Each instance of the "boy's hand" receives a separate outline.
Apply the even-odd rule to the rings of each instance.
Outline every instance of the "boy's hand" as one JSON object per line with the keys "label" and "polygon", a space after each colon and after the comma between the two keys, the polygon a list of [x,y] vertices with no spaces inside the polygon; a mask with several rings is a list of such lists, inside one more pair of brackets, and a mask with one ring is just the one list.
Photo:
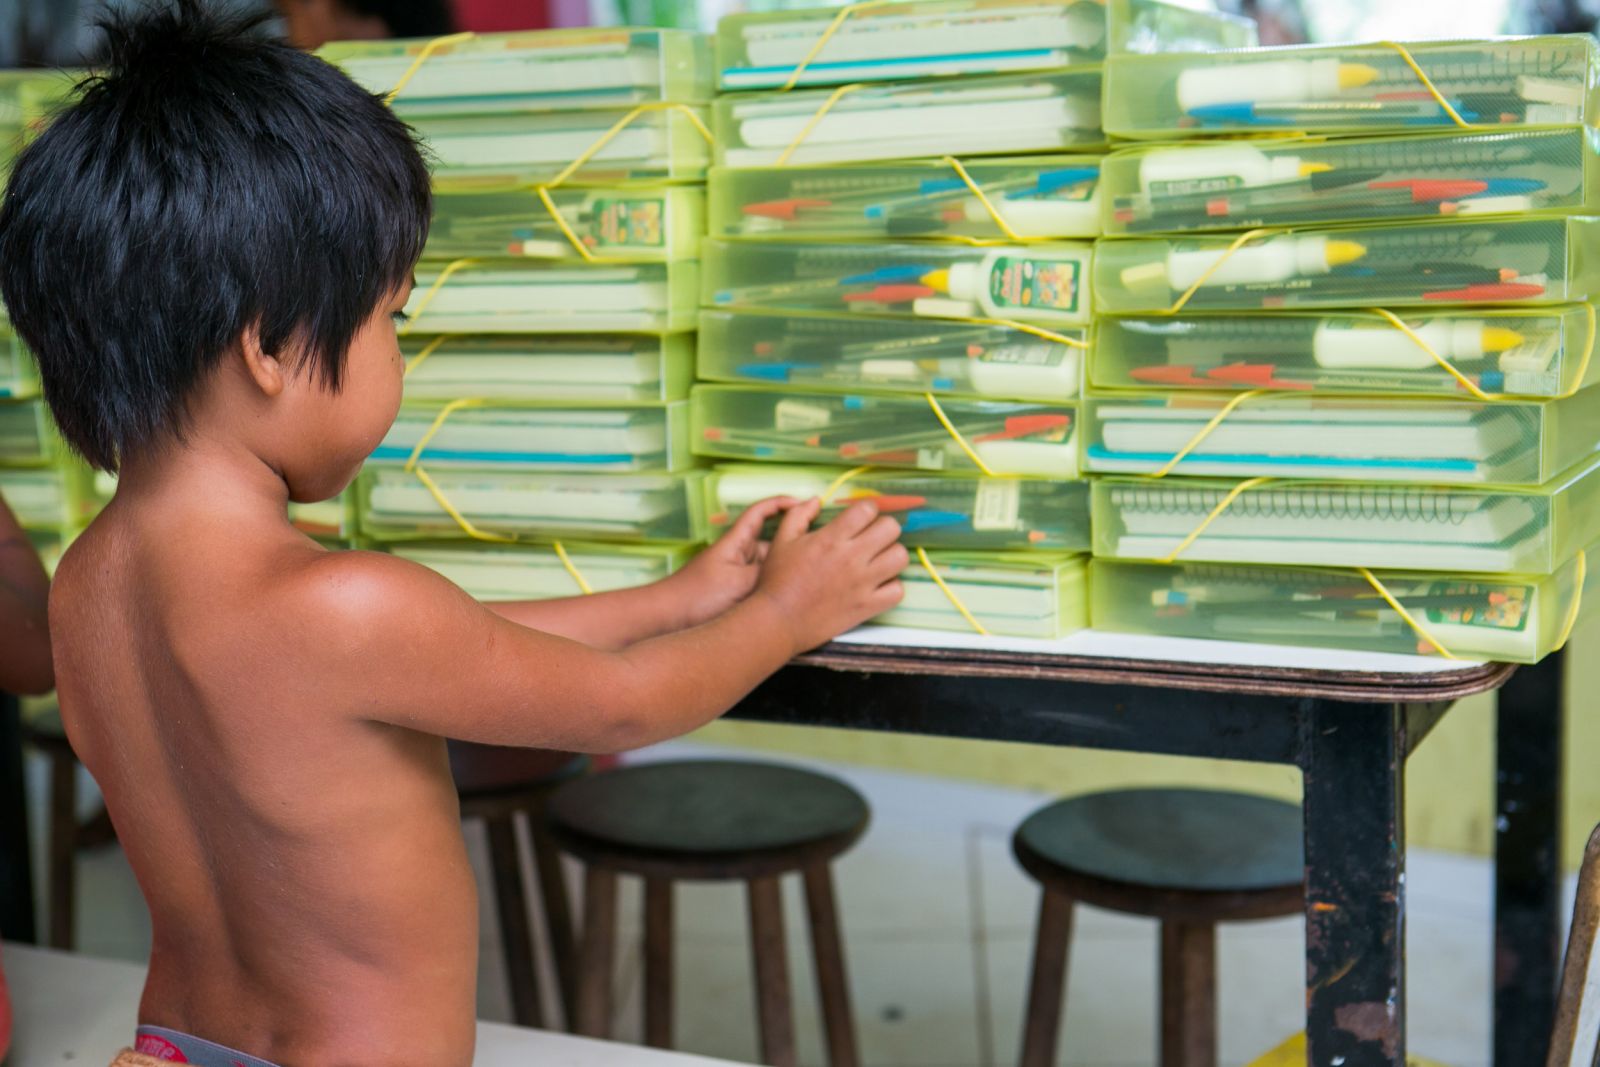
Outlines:
{"label": "boy's hand", "polygon": [[687,612],[685,626],[695,626],[718,616],[746,597],[754,590],[770,545],[760,539],[764,524],[775,515],[794,508],[798,502],[788,497],[773,497],[752,504],[718,540],[666,581]]}
{"label": "boy's hand", "polygon": [[822,507],[820,499],[788,506],[761,570],[756,593],[769,597],[780,607],[780,616],[788,622],[796,654],[813,648],[897,605],[904,594],[898,576],[909,561],[907,550],[896,541],[902,528],[894,519],[880,515],[870,500],[853,504],[825,527],[807,532]]}

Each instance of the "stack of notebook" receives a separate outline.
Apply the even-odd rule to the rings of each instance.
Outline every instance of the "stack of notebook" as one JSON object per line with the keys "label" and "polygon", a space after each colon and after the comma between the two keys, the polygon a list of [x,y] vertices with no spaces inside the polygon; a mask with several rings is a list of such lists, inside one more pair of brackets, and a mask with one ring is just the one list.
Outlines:
{"label": "stack of notebook", "polygon": [[1101,64],[1108,52],[1126,48],[1213,47],[1251,43],[1249,24],[1141,0],[1039,3],[1035,0],[912,0],[906,3],[728,17],[717,33],[716,161],[709,182],[710,241],[706,244],[691,444],[697,453],[723,461],[707,482],[708,527],[714,534],[757,499],[776,494],[823,498],[825,520],[856,499],[869,498],[903,524],[905,544],[920,552],[904,575],[908,596],[884,622],[1035,637],[1056,637],[1084,625],[1089,493],[1079,474],[1079,398],[1090,313],[1091,238],[1100,232]]}
{"label": "stack of notebook", "polygon": [[1108,629],[1532,662],[1563,643],[1582,611],[1600,534],[1600,366],[1595,360],[1600,193],[1596,43],[1588,35],[1487,41],[1243,50],[1200,56],[1116,56],[1107,62],[1106,128],[1118,136],[1162,143],[1116,151],[1103,166],[1102,208],[1109,237],[1096,250],[1097,326],[1085,400],[1084,467],[1095,474],[1094,625]]}
{"label": "stack of notebook", "polygon": [[354,515],[362,535],[428,564],[482,598],[537,598],[638,585],[669,574],[703,536],[702,474],[692,469],[686,400],[693,373],[693,334],[710,133],[706,110],[713,84],[709,38],[684,31],[623,29],[539,32],[330,46],[324,53],[365,85],[391,95],[392,105],[426,140],[435,157],[436,213],[401,337],[407,368],[403,410],[358,480],[352,506],[334,503],[302,521],[339,529]]}

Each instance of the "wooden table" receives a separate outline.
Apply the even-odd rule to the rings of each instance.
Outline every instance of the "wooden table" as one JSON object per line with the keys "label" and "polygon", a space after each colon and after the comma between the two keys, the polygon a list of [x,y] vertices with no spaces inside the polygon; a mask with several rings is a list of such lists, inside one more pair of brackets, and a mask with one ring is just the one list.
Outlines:
{"label": "wooden table", "polygon": [[[732,716],[770,722],[1288,764],[1301,768],[1304,784],[1309,1062],[1317,1067],[1403,1065],[1405,1006],[1404,763],[1457,699],[1498,688],[1494,1063],[1501,1067],[1542,1063],[1553,1013],[1559,958],[1562,659],[1557,655],[1534,668],[1418,661],[1348,653],[1250,649],[1231,663],[1225,643],[1098,638],[1085,653],[1014,642],[1013,647],[911,647],[855,638],[799,658],[760,687]],[[1185,658],[1144,658],[1155,647],[1182,649]],[[1345,669],[1296,664],[1297,659],[1351,664]],[[1199,662],[1186,654],[1201,644],[1212,648]]]}
{"label": "wooden table", "polygon": [[[1346,653],[1128,639],[1077,642],[1075,651],[1011,641],[977,647],[925,647],[933,636],[888,635],[877,644],[871,631],[803,657],[762,685],[733,715],[768,722],[1293,764],[1303,772],[1307,881],[1307,1025],[1311,1063],[1320,1067],[1404,1064],[1404,761],[1460,697],[1498,689],[1494,1062],[1499,1067],[1543,1063],[1559,966],[1563,660],[1559,654],[1522,671],[1502,664],[1460,665]],[[27,858],[15,701],[0,694],[0,928],[10,940],[31,941],[33,925]],[[1196,660],[1189,646],[1210,648]],[[1151,655],[1153,648],[1185,653]]]}

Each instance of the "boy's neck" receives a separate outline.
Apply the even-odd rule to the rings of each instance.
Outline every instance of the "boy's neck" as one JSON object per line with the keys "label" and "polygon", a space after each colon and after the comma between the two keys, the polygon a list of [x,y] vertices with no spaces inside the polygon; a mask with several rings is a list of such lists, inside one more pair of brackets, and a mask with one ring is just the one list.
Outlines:
{"label": "boy's neck", "polygon": [[188,506],[228,512],[258,512],[264,517],[284,518],[290,490],[281,474],[265,458],[236,443],[228,444],[192,437],[184,442],[167,441],[124,457],[118,477],[118,496],[124,500],[157,502],[163,506]]}

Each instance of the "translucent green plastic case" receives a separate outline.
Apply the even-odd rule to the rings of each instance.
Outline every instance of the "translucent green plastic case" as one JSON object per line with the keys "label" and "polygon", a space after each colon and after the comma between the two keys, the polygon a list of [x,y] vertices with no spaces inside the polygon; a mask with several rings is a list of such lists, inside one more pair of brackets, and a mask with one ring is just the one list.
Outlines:
{"label": "translucent green plastic case", "polygon": [[973,631],[972,624],[952,602],[951,593],[990,635],[1049,639],[1064,636],[1087,626],[1086,556],[1043,553],[998,553],[929,551],[930,562],[950,592],[943,590],[915,558],[900,576],[906,594],[900,605],[872,621],[884,624],[927,629]]}
{"label": "translucent green plastic case", "polygon": [[[1120,55],[1108,58],[1106,68],[1105,125],[1108,132],[1127,138],[1162,139],[1180,135],[1302,131],[1312,133],[1412,133],[1420,128],[1453,129],[1459,124],[1492,129],[1596,124],[1597,44],[1591,35],[1573,35],[1409,43],[1399,47],[1382,43],[1260,48],[1182,54]],[[1406,62],[1407,54],[1427,78],[1420,77]]]}
{"label": "translucent green plastic case", "polygon": [[[623,182],[693,181],[702,179],[710,160],[711,148],[699,123],[708,122],[705,108],[646,110],[613,136],[609,132],[630,115],[628,110],[566,111],[537,112],[510,121],[504,116],[415,117],[411,122],[433,153],[436,185],[442,190],[513,188],[548,183],[560,176],[571,182],[602,185]],[[584,164],[567,174],[572,162],[585,156]]]}
{"label": "translucent green plastic case", "polygon": [[1100,126],[1100,68],[1069,72],[866,85],[837,97],[827,89],[724,95],[713,107],[717,164],[733,167],[856,162],[911,158],[1058,151],[1078,146],[1100,145],[1106,140]]}
{"label": "translucent green plastic case", "polygon": [[925,397],[887,394],[823,394],[699,384],[692,393],[693,447],[698,454],[726,458],[936,470],[980,470],[967,448],[995,474],[1074,479],[1078,472],[1076,410],[1070,405],[949,399],[938,404],[956,434],[947,429]]}
{"label": "translucent green plastic case", "polygon": [[1411,336],[1388,319],[1373,312],[1299,313],[1202,313],[1100,319],[1095,329],[1088,379],[1094,387],[1119,389],[1236,391],[1265,389],[1304,393],[1469,396],[1467,388],[1433,357],[1439,356],[1485,395],[1560,397],[1600,379],[1600,360],[1593,359],[1597,317],[1591,304],[1543,308],[1415,309],[1399,317]]}
{"label": "translucent green plastic case", "polygon": [[741,169],[713,168],[708,177],[711,236],[821,239],[838,241],[952,237],[1006,240],[1013,235],[1028,238],[1078,238],[1098,236],[1101,228],[1100,156],[1066,155],[1002,159],[970,158],[960,167],[984,195],[981,200],[951,163],[934,160],[848,165]]}
{"label": "translucent green plastic case", "polygon": [[[580,596],[584,592],[551,545],[497,545],[455,541],[431,543],[398,543],[387,546],[390,552],[430,567],[479,600],[534,600]],[[639,587],[669,576],[692,556],[691,545],[624,545],[566,542],[562,544],[573,566],[595,592]]]}
{"label": "translucent green plastic case", "polygon": [[1089,544],[1089,495],[1086,483],[1019,478],[917,474],[867,470],[834,487],[841,474],[839,468],[748,464],[732,464],[716,467],[707,483],[708,528],[712,537],[718,536],[754,502],[773,496],[824,497],[825,505],[819,524],[859,500],[869,500],[901,524],[901,542],[909,546],[979,550],[1085,551]]}
{"label": "translucent green plastic case", "polygon": [[1022,246],[981,247],[907,242],[835,244],[709,240],[704,245],[703,305],[715,308],[892,314],[934,318],[996,318],[1047,326],[1081,326],[1089,322],[1091,305],[1088,281],[1095,247],[1086,242],[1064,242]]}
{"label": "translucent green plastic case", "polygon": [[404,465],[422,443],[417,459],[425,468],[464,467],[502,471],[585,472],[630,472],[686,469],[692,462],[687,445],[688,423],[686,403],[646,406],[536,407],[507,402],[456,409],[439,422],[442,405],[404,405],[387,436],[370,457],[369,464]]}
{"label": "translucent green plastic case", "polygon": [[[593,540],[652,540],[689,542],[704,540],[704,508],[701,491],[702,472],[601,475],[583,474],[533,474],[482,468],[462,468],[429,472],[435,487],[474,528],[493,535],[516,537],[576,537]],[[363,532],[378,540],[467,537],[467,533],[416,475],[398,468],[373,466],[364,471],[358,483]]]}
{"label": "translucent green plastic case", "polygon": [[521,114],[551,110],[617,107],[651,101],[705,101],[714,94],[710,41],[698,33],[667,29],[586,29],[476,34],[467,39],[435,44],[432,39],[333,42],[317,53],[342,68],[356,81],[374,93],[392,94],[395,111],[406,117],[465,114]]}
{"label": "translucent green plastic case", "polygon": [[1236,477],[1289,477],[1360,481],[1539,485],[1595,452],[1600,441],[1600,389],[1588,389],[1564,400],[1483,402],[1474,400],[1325,398],[1276,393],[1245,399],[1207,430],[1231,398],[1226,395],[1187,393],[1172,396],[1091,394],[1084,405],[1085,469],[1097,473],[1156,473],[1192,444],[1173,470],[1180,475]]}
{"label": "translucent green plastic case", "polygon": [[1254,24],[1244,19],[1148,0],[922,0],[913,2],[861,7],[842,17],[836,8],[729,15],[719,21],[715,41],[720,87],[725,91],[781,88],[792,82],[803,86],[1048,69],[1099,62],[1108,52],[1249,47],[1256,41]]}
{"label": "translucent green plastic case", "polygon": [[[699,339],[699,377],[719,381],[793,385],[808,389],[867,389],[1068,401],[1079,395],[1084,349],[1010,327],[870,316],[701,311]],[[1087,331],[1067,327],[1062,335],[1081,342]]]}
{"label": "translucent green plastic case", "polygon": [[695,262],[629,265],[556,265],[500,260],[469,264],[453,272],[434,289],[443,272],[439,267],[418,267],[415,287],[407,307],[409,333],[509,333],[674,332],[693,328],[698,276]]}
{"label": "translucent green plastic case", "polygon": [[568,237],[534,189],[442,192],[434,198],[435,211],[424,258],[448,260],[482,257],[519,257],[528,259],[585,262],[572,237],[602,265],[608,261],[666,261],[696,258],[705,227],[705,196],[701,189],[667,186],[584,188],[562,186],[547,193],[572,236]]}
{"label": "translucent green plastic case", "polygon": [[1536,488],[1520,488],[1274,481],[1252,486],[1227,499],[1238,483],[1188,478],[1095,480],[1093,485],[1094,547],[1097,556],[1133,559],[1415,568],[1474,573],[1549,574],[1600,535],[1600,462],[1592,459]]}
{"label": "translucent green plastic case", "polygon": [[601,336],[529,335],[485,336],[451,335],[442,337],[407,335],[400,343],[409,368],[404,382],[407,400],[450,400],[461,396],[539,401],[663,402],[685,398],[694,376],[694,344],[692,334],[646,335]]}
{"label": "translucent green plastic case", "polygon": [[[1413,571],[1373,571],[1374,576],[1431,638],[1403,619],[1363,575],[1356,570],[1187,563],[1172,565],[1094,560],[1091,566],[1092,625],[1098,630],[1405,654],[1438,654],[1440,644],[1457,658],[1533,663],[1555,649],[1566,635],[1569,620],[1592,597],[1598,568],[1586,561],[1600,546],[1592,545],[1581,568],[1576,557],[1553,575],[1504,577]],[[1578,578],[1585,571],[1581,594]]]}
{"label": "translucent green plastic case", "polygon": [[1590,299],[1600,288],[1596,251],[1600,246],[1600,218],[1578,217],[1444,222],[1272,232],[1245,240],[1233,235],[1102,240],[1096,248],[1094,286],[1097,310],[1110,314],[1186,311],[1337,307],[1433,307],[1508,304],[1548,304]]}
{"label": "translucent green plastic case", "polygon": [[1168,233],[1294,225],[1506,215],[1591,213],[1600,205],[1600,133],[1586,126],[1487,133],[1424,134],[1312,141],[1247,141],[1179,144],[1122,150],[1107,157],[1102,170],[1105,233]]}

